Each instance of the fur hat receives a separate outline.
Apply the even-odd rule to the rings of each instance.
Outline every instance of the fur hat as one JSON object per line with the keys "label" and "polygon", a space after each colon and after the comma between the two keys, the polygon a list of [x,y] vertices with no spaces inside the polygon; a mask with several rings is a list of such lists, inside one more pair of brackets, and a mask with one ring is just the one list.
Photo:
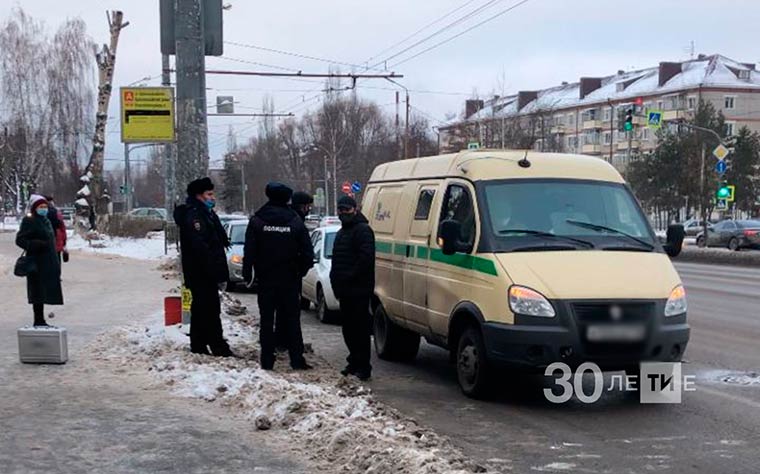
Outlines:
{"label": "fur hat", "polygon": [[192,197],[214,189],[214,185],[210,178],[206,177],[199,179],[195,180],[189,183],[187,187],[187,192],[188,196]]}
{"label": "fur hat", "polygon": [[291,188],[284,184],[277,182],[270,182],[266,187],[265,193],[269,200],[275,203],[281,204],[285,204],[292,198],[293,192]]}

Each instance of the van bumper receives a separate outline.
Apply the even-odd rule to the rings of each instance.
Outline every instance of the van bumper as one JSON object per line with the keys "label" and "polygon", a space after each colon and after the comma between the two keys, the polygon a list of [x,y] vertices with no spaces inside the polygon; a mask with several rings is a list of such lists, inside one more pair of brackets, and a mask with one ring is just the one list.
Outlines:
{"label": "van bumper", "polygon": [[650,327],[644,340],[637,343],[589,343],[585,337],[585,327],[581,324],[573,324],[566,326],[541,324],[535,325],[486,322],[481,325],[488,358],[493,364],[521,370],[541,371],[553,362],[563,362],[574,368],[585,362],[593,362],[604,370],[621,370],[636,366],[641,362],[653,361],[662,362],[677,362],[681,360],[689,340],[690,328],[686,321],[686,315],[676,317],[679,321],[666,324],[654,324]]}

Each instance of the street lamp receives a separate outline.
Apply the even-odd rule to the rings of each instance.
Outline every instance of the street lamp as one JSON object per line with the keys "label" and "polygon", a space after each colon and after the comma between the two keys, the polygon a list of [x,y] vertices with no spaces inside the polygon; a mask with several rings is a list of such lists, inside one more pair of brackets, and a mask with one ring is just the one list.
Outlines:
{"label": "street lamp", "polygon": [[130,147],[129,143],[124,143],[124,165],[125,169],[124,174],[124,187],[126,212],[129,212],[132,208],[133,193],[131,187],[131,182],[130,159],[129,155],[131,151],[142,148],[160,145],[155,143],[148,143]]}
{"label": "street lamp", "polygon": [[240,165],[241,188],[242,196],[242,210],[244,214],[247,214],[247,185],[245,177],[245,154],[230,153],[229,157],[231,157],[233,161],[238,161]]}
{"label": "street lamp", "polygon": [[333,171],[333,205],[334,215],[337,215],[337,196],[338,192],[337,175],[337,153],[331,153],[330,151],[318,144],[314,143],[312,146],[312,150],[317,151],[321,151],[325,153],[324,168],[325,205],[325,211],[327,215],[327,202],[329,202],[329,184],[328,159],[331,159]]}

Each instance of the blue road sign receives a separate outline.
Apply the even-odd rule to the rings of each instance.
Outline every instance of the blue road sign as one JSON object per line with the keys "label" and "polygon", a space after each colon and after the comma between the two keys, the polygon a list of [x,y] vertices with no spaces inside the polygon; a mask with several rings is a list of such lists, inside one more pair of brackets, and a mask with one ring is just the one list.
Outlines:
{"label": "blue road sign", "polygon": [[726,172],[727,166],[726,162],[724,160],[721,160],[717,161],[715,166],[715,170],[718,174],[722,175]]}
{"label": "blue road sign", "polygon": [[647,126],[650,128],[657,129],[661,128],[662,124],[662,118],[663,114],[662,111],[655,110],[653,111],[649,110],[647,118]]}
{"label": "blue road sign", "polygon": [[360,182],[356,181],[354,182],[353,182],[351,186],[351,190],[353,193],[357,193],[361,192],[362,188],[362,186]]}

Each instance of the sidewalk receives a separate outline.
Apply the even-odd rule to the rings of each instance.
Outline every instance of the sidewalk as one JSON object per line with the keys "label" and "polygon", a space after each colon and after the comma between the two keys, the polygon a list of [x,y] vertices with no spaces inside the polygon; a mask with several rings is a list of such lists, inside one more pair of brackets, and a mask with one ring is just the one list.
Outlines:
{"label": "sidewalk", "polygon": [[75,252],[63,271],[65,306],[51,308],[57,315],[51,322],[68,328],[70,362],[62,366],[23,365],[18,362],[16,328],[31,322],[31,309],[26,303],[25,280],[12,276],[11,267],[19,253],[13,244],[13,234],[0,234],[0,408],[0,466],[3,473],[39,473],[78,472],[119,473],[123,472],[242,473],[287,473],[314,472],[300,464],[281,447],[268,446],[272,439],[256,432],[251,423],[203,401],[183,399],[157,388],[148,374],[137,375],[111,369],[83,351],[85,346],[99,333],[111,327],[138,322],[142,315],[160,311],[163,296],[174,283],[163,280],[155,262],[144,262],[116,257],[97,257]]}

